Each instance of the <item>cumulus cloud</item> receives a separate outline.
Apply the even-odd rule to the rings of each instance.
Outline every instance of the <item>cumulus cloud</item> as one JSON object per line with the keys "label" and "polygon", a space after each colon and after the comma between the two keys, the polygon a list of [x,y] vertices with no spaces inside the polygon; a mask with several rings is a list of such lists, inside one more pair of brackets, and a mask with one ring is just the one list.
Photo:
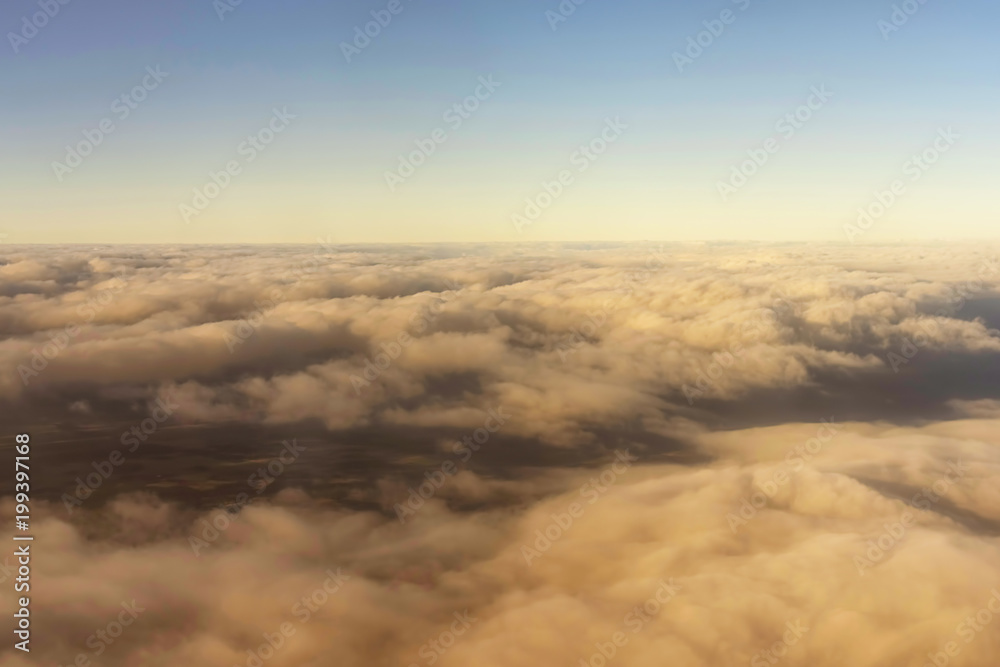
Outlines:
{"label": "cumulus cloud", "polygon": [[[802,424],[700,436],[719,459],[707,466],[635,465],[608,482],[604,468],[563,473],[556,489],[520,508],[454,513],[443,503],[431,503],[405,524],[383,514],[316,507],[302,494],[245,509],[237,518],[220,513],[199,515],[149,497],[120,498],[93,516],[67,521],[55,506],[42,510],[36,532],[39,545],[33,613],[45,642],[37,657],[65,664],[86,647],[86,638],[115,618],[121,602],[134,600],[146,610],[101,659],[107,665],[246,664],[249,654],[288,622],[297,630],[267,663],[277,665],[370,664],[425,664],[432,653],[440,665],[579,664],[622,631],[628,641],[618,649],[622,665],[661,665],[665,651],[678,666],[746,664],[782,640],[788,622],[808,629],[782,659],[790,665],[912,665],[956,642],[966,665],[989,665],[1000,645],[992,626],[962,624],[988,605],[1000,582],[1000,456],[996,446],[977,439],[998,424],[972,422],[956,429],[840,424],[816,454],[784,458],[816,436],[820,424]],[[301,599],[312,594],[339,567],[350,579],[302,622]],[[663,581],[680,587],[671,600],[637,615],[632,610],[654,598]],[[451,647],[443,648],[456,611],[476,620]],[[195,556],[190,538],[210,536],[209,521],[226,529]],[[955,462],[962,472],[946,485],[937,484]],[[911,500],[920,490],[937,488],[941,495]],[[768,492],[781,466],[788,478]],[[3,591],[5,611],[14,605],[11,592]],[[9,654],[6,665],[30,664]],[[583,508],[568,520],[573,503]]]}
{"label": "cumulus cloud", "polygon": [[[264,665],[452,665],[595,664],[708,666],[742,664],[915,666],[945,655],[956,664],[992,666],[1000,647],[1000,451],[997,446],[1000,276],[991,248],[793,246],[599,244],[569,248],[550,246],[71,248],[6,249],[0,259],[0,393],[6,431],[28,431],[49,470],[36,491],[32,610],[38,641],[30,659],[1,648],[4,665],[71,664],[79,653],[107,665],[251,665],[268,639],[284,638]],[[172,410],[82,502],[66,502],[82,480],[145,419],[158,398]],[[97,639],[132,601],[143,609],[112,643]],[[270,468],[286,438],[305,447],[300,459]],[[3,612],[14,611],[14,592],[0,591]]]}
{"label": "cumulus cloud", "polygon": [[[863,251],[874,266],[884,251],[796,250],[695,246],[598,248],[546,256],[530,248],[458,248],[446,255],[403,249],[373,253],[319,246],[256,250],[208,248],[167,252],[156,258],[136,248],[86,260],[86,253],[8,255],[4,269],[8,293],[43,267],[58,290],[3,297],[3,327],[14,334],[0,342],[1,395],[13,401],[70,386],[131,385],[171,390],[178,384],[211,407],[185,405],[180,418],[288,422],[314,417],[337,429],[363,422],[475,423],[474,408],[503,402],[521,415],[510,431],[565,447],[590,439],[593,425],[610,425],[692,405],[692,398],[734,400],[754,390],[808,387],[818,374],[876,375],[892,365],[889,356],[908,344],[933,352],[976,354],[1000,352],[1000,338],[986,321],[960,317],[966,299],[994,295],[1000,274],[987,252],[975,249],[944,278],[937,268],[933,282],[916,273],[918,267],[882,273],[842,266]],[[459,392],[460,378],[472,384]],[[498,258],[508,269],[497,272]]]}

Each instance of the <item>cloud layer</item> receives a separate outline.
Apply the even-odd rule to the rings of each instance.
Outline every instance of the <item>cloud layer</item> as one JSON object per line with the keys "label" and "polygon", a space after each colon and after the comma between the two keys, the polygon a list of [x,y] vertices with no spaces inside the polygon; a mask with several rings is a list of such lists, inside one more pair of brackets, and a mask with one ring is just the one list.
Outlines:
{"label": "cloud layer", "polygon": [[[0,268],[0,393],[7,432],[31,430],[37,458],[52,471],[34,510],[37,556],[33,563],[32,612],[39,642],[30,659],[3,648],[4,665],[71,664],[79,653],[104,665],[366,665],[663,665],[694,667],[739,664],[918,666],[946,658],[955,665],[994,665],[1000,642],[1000,452],[997,448],[1000,272],[991,248],[716,245],[335,247],[21,248],[5,251]],[[135,426],[144,441],[86,502],[67,506],[64,496]],[[273,465],[284,438],[306,450],[255,482],[246,473]],[[99,636],[133,601],[143,611],[110,643]],[[14,609],[13,591],[4,585],[0,597],[4,612]],[[161,421],[152,410],[158,398],[171,412]],[[207,509],[227,498],[230,512]]]}

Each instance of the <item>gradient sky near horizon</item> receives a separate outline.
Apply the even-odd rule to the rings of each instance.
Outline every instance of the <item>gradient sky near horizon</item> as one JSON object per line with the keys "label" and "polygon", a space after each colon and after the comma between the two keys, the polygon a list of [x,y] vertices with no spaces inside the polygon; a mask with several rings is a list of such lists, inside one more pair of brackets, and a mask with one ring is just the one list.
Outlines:
{"label": "gradient sky near horizon", "polygon": [[[1000,153],[998,5],[986,0],[928,0],[886,40],[877,24],[893,14],[893,1],[716,0],[709,2],[587,0],[553,30],[545,12],[559,10],[559,0],[401,1],[402,11],[348,63],[340,46],[390,0],[337,3],[244,0],[221,18],[212,0],[71,0],[16,52],[10,38],[39,7],[37,1],[13,0],[1,8],[0,82],[7,98],[2,110],[3,184],[1,230],[7,243],[99,243],[310,242],[319,237],[335,242],[730,240],[848,241],[843,228],[897,178],[907,189],[858,241],[997,238],[996,157]],[[782,148],[724,203],[716,185],[771,136]],[[448,139],[393,193],[384,175],[437,128],[445,129]],[[186,223],[178,209],[233,159],[243,170],[205,210]],[[573,172],[573,182],[538,219],[518,233],[511,220],[564,169]],[[298,116],[251,164],[237,151],[240,144],[267,124],[275,107]],[[932,145],[940,128],[951,127],[960,138],[916,183],[904,174],[903,163]],[[107,117],[116,128],[60,183],[52,166]],[[681,73],[672,56],[728,8],[736,19]],[[599,136],[607,118],[620,118],[628,129],[583,173],[571,161],[575,150]],[[782,138],[774,124],[806,101],[814,85],[834,94],[791,138]],[[125,120],[112,111],[112,103],[142,81],[148,65],[170,74]],[[444,112],[476,91],[479,77],[492,76],[501,86],[456,130],[443,119]]]}

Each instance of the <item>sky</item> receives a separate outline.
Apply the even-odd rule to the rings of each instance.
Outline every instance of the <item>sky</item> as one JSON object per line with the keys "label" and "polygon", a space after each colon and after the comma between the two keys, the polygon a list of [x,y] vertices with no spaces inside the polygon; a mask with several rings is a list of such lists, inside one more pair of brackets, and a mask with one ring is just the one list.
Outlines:
{"label": "sky", "polygon": [[66,4],[12,0],[1,8],[0,84],[8,101],[0,110],[2,141],[0,241],[13,243],[268,243],[617,241],[743,240],[878,243],[906,240],[997,238],[994,164],[999,149],[997,3],[978,0],[912,2],[865,1],[715,0],[711,2],[572,0],[370,1],[348,3],[179,0],[173,2],[69,0]]}

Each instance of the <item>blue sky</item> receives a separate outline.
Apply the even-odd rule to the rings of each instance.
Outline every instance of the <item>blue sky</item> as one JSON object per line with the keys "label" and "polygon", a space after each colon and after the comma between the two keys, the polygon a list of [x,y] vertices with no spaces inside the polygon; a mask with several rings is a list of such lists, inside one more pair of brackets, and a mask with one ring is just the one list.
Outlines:
{"label": "blue sky", "polygon": [[[587,0],[554,28],[545,12],[559,12],[559,2],[513,0],[478,2],[401,0],[389,24],[348,62],[340,48],[390,0],[343,3],[244,1],[219,17],[220,0],[136,1],[70,0],[16,51],[9,34],[22,32],[24,18],[41,11],[37,2],[12,0],[1,9],[0,81],[8,96],[2,111],[4,214],[0,227],[10,242],[310,242],[318,236],[344,242],[757,239],[847,241],[844,229],[902,174],[905,161],[932,146],[939,129],[951,127],[959,139],[866,231],[862,240],[996,237],[995,162],[998,151],[998,7],[989,1],[927,1],[886,39],[878,27],[902,2],[805,2],[749,0],[696,3]],[[775,122],[806,103],[815,85],[833,94],[725,201],[718,186],[775,132]],[[267,126],[276,107],[297,117],[251,162],[238,150],[245,140]],[[394,190],[385,176],[439,127],[447,138]],[[581,172],[573,164],[573,155],[615,117],[628,128]],[[672,56],[728,9],[731,22],[681,72]],[[56,166],[106,118],[116,127],[60,182]],[[169,75],[121,120],[110,109],[156,66]],[[475,93],[481,76],[500,83],[456,129],[442,120],[447,110]],[[528,227],[512,225],[565,169],[573,179]],[[212,177],[235,159],[241,170],[202,211],[194,203]]]}

